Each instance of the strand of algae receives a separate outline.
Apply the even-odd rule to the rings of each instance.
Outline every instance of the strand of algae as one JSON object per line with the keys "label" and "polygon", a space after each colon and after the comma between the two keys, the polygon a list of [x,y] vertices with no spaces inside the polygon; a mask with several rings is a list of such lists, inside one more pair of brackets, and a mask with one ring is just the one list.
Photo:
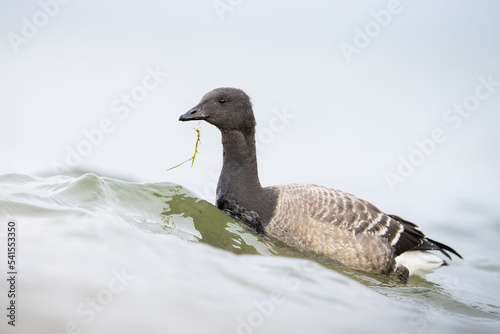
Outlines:
{"label": "strand of algae", "polygon": [[199,128],[194,127],[193,129],[196,131],[197,135],[197,140],[196,140],[194,153],[192,157],[171,168],[167,169],[167,171],[169,171],[178,167],[189,161],[192,161],[191,166],[191,168],[194,164],[195,158],[198,153],[198,146],[201,142],[201,122],[198,124]]}

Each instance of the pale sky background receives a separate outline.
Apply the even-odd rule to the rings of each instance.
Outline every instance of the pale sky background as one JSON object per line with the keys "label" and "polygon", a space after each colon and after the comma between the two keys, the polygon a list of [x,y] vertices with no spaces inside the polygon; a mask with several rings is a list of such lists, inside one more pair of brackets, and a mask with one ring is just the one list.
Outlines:
{"label": "pale sky background", "polygon": [[[166,169],[192,156],[196,137],[193,127],[198,123],[179,123],[178,117],[197,103],[205,93],[216,87],[231,86],[243,89],[252,97],[263,149],[259,151],[259,169],[263,185],[298,182],[319,184],[344,190],[366,199],[388,212],[430,220],[446,219],[449,210],[476,210],[499,214],[500,178],[500,1],[399,1],[324,1],[71,1],[60,5],[56,0],[28,1],[0,1],[0,173],[19,173],[35,175],[54,175],[54,162],[66,164],[69,150],[86,147],[84,132],[90,133],[104,122],[107,133],[95,138],[89,152],[76,167],[96,174],[143,182],[173,182],[185,186],[213,203],[215,181],[221,168],[222,150],[218,130],[202,123],[202,143],[194,167],[184,165],[170,172]],[[400,158],[418,157],[416,141],[430,138],[435,129],[441,129],[443,139],[404,182],[391,189],[384,176],[386,172],[397,173]],[[122,118],[113,111],[124,94],[140,93],[149,68],[169,74]],[[477,88],[484,97],[468,116],[446,122],[447,111],[456,104],[473,103]],[[341,48],[342,42],[354,46],[359,30],[373,35],[348,61]],[[482,84],[480,78],[496,82],[498,86],[476,88]],[[213,4],[232,6],[225,13],[218,13]],[[276,118],[276,112],[294,115],[286,121]],[[392,6],[397,13],[387,15]]]}

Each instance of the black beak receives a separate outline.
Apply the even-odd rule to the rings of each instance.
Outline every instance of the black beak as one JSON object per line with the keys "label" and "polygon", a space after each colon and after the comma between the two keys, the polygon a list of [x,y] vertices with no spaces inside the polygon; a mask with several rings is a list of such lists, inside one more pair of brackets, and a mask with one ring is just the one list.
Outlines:
{"label": "black beak", "polygon": [[208,116],[203,113],[203,109],[201,104],[199,104],[184,114],[180,116],[179,121],[184,121],[199,120],[203,120],[207,119]]}

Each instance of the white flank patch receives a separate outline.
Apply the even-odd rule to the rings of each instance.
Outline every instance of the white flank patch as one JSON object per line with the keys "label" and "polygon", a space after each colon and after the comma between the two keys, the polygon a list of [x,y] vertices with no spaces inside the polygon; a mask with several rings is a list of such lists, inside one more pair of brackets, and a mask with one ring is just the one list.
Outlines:
{"label": "white flank patch", "polygon": [[442,266],[446,263],[443,259],[432,253],[427,251],[407,251],[395,258],[396,264],[398,266],[402,265],[406,267],[409,271],[410,275],[417,275],[425,278],[425,275]]}

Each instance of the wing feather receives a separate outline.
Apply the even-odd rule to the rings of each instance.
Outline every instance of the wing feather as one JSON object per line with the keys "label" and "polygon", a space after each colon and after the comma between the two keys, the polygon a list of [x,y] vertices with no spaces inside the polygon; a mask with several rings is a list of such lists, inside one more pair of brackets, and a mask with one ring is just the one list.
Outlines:
{"label": "wing feather", "polygon": [[398,216],[386,214],[370,203],[345,192],[320,186],[310,185],[297,185],[281,186],[288,188],[286,192],[293,193],[306,203],[308,214],[316,221],[330,224],[339,229],[347,229],[357,235],[375,236],[387,242],[388,246],[393,248],[394,257],[410,250],[439,250],[446,256],[451,258],[447,251],[461,257],[455,250],[448,246],[425,237],[424,233],[419,230],[417,225]]}
{"label": "wing feather", "polygon": [[337,190],[313,185],[294,184],[288,185],[268,187],[278,193],[276,209],[270,222],[265,226],[265,232],[285,243],[328,256],[356,269],[387,274],[394,272],[396,264],[395,258],[406,251],[413,250],[438,250],[449,257],[448,251],[460,256],[450,247],[426,238],[416,225],[397,216],[385,214],[372,204],[347,193]]}

